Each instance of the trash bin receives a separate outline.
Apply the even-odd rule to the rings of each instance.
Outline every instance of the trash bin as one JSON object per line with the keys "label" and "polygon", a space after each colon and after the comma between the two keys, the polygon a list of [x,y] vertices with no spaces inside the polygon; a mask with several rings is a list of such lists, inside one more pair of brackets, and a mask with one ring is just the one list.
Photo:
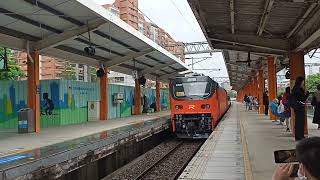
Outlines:
{"label": "trash bin", "polygon": [[23,108],[25,109],[20,109],[18,112],[18,133],[26,133],[35,132],[35,122],[34,113],[32,109],[28,108]]}

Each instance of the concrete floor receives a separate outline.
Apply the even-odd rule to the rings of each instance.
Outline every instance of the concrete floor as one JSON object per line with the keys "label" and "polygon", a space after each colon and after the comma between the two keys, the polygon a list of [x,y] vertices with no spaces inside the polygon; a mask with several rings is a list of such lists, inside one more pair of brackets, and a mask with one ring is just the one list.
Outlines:
{"label": "concrete floor", "polygon": [[[286,131],[286,126],[281,125],[277,122],[272,122],[268,116],[259,114],[255,111],[246,111],[243,105],[239,103],[233,103],[229,111],[226,115],[223,120],[211,135],[194,158],[190,162],[180,177],[180,179],[205,179],[209,180],[220,179],[237,180],[242,179],[253,180],[270,180],[276,166],[273,153],[275,150],[288,149],[295,149],[295,142],[292,133]],[[308,122],[309,136],[320,136],[320,131],[317,130],[317,125],[311,124],[312,120],[310,116]],[[218,151],[219,153],[226,154],[236,148],[241,147],[241,152],[235,151],[227,157],[223,158],[218,158],[222,155],[215,153]],[[227,146],[225,144],[230,142],[220,137],[220,133],[225,133],[225,137],[230,138],[232,135],[235,141]],[[218,144],[220,143],[223,150],[219,151]],[[240,125],[236,126],[238,122]],[[231,161],[233,164],[229,165]]]}
{"label": "concrete floor", "polygon": [[124,126],[124,125],[140,123],[140,122],[158,118],[171,115],[169,111],[163,111],[163,112],[148,114],[133,116],[124,118],[120,118],[104,121],[90,122],[82,124],[63,126],[48,128],[43,128],[40,133],[18,134],[16,129],[5,130],[0,130],[0,157],[5,155],[9,153],[10,154],[15,151],[19,152],[50,145],[81,137]]}
{"label": "concrete floor", "polygon": [[[249,158],[253,177],[254,180],[270,180],[276,165],[274,162],[274,157],[273,153],[275,150],[286,149],[295,149],[295,142],[291,132],[286,132],[286,126],[279,125],[271,121],[268,116],[262,115],[254,111],[245,111],[245,110],[242,104],[236,104],[237,112],[243,127],[244,127],[244,134],[246,138],[248,145]],[[317,130],[317,125],[312,124],[312,119],[308,117],[308,122],[309,136],[320,136],[320,131]]]}

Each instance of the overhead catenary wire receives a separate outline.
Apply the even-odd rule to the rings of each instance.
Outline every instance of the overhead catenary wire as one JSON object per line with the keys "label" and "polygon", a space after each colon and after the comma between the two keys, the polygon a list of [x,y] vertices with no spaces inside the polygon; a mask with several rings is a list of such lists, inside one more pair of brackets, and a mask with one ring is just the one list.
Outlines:
{"label": "overhead catenary wire", "polygon": [[187,23],[188,25],[189,23],[189,25],[193,30],[197,31],[194,27],[187,19],[183,14],[180,9],[179,9],[177,5],[173,0],[169,0],[174,6],[177,10],[179,13]]}

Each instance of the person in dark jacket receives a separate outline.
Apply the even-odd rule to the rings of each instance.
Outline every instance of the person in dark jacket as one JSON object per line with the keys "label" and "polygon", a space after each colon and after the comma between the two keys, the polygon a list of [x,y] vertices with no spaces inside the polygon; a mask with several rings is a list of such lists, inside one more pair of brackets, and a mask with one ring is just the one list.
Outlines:
{"label": "person in dark jacket", "polygon": [[314,106],[314,113],[313,122],[314,124],[318,124],[318,130],[320,130],[320,83],[317,87],[317,91],[314,93],[312,98],[311,105]]}
{"label": "person in dark jacket", "polygon": [[301,76],[296,78],[295,84],[292,90],[292,95],[294,99],[294,108],[295,118],[295,140],[298,141],[304,138],[305,114],[305,102],[309,95],[309,92],[304,90],[304,77]]}
{"label": "person in dark jacket", "polygon": [[248,110],[249,106],[249,98],[246,93],[243,100],[245,104],[245,109]]}
{"label": "person in dark jacket", "polygon": [[288,103],[288,101],[290,94],[290,87],[286,87],[284,95],[282,97],[282,103],[284,106],[285,121],[286,123],[287,128],[286,131],[289,132],[290,130],[290,123],[291,111],[290,107]]}
{"label": "person in dark jacket", "polygon": [[263,104],[265,107],[265,115],[268,115],[269,104],[269,100],[268,91],[265,91],[263,95]]}

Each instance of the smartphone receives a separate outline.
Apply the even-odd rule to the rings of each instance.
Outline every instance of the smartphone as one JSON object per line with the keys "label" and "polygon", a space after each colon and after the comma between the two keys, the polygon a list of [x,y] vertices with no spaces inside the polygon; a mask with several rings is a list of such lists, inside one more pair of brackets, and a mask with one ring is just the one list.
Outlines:
{"label": "smartphone", "polygon": [[293,164],[293,170],[290,176],[291,177],[298,177],[297,173],[298,173],[299,168],[299,164]]}
{"label": "smartphone", "polygon": [[296,158],[296,150],[294,149],[290,150],[282,150],[274,151],[275,164],[276,163],[285,163],[298,162]]}

